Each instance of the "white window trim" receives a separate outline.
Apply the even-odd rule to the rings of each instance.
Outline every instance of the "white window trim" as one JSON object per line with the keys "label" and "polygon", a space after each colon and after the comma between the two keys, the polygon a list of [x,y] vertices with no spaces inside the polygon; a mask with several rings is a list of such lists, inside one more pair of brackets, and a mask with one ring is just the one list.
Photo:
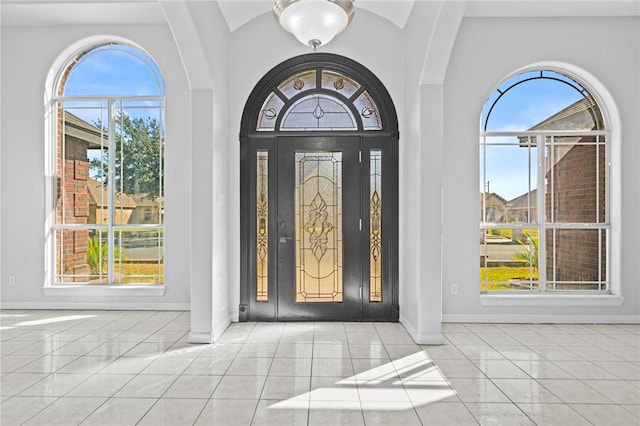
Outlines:
{"label": "white window trim", "polygon": [[[530,64],[514,71],[509,77],[532,70],[545,69],[568,75],[587,89],[596,100],[601,109],[606,127],[609,133],[609,139],[608,143],[610,172],[608,186],[609,195],[608,200],[608,223],[610,231],[608,266],[608,277],[610,294],[586,295],[565,294],[559,295],[548,293],[544,295],[536,294],[517,294],[493,293],[480,292],[481,304],[489,303],[493,300],[505,300],[512,299],[516,301],[525,297],[529,298],[533,297],[531,306],[545,306],[544,300],[551,300],[555,296],[560,296],[564,298],[588,297],[592,302],[598,299],[607,300],[619,299],[619,305],[583,305],[587,306],[618,306],[622,305],[621,259],[622,255],[621,242],[622,230],[620,225],[621,221],[621,183],[620,164],[621,154],[620,149],[622,137],[620,130],[622,128],[620,111],[614,98],[605,85],[594,75],[587,70],[570,63],[554,61],[544,61]],[[539,304],[532,304],[535,299],[539,300]],[[515,306],[511,302],[508,306]],[[545,296],[542,301],[540,296]]]}
{"label": "white window trim", "polygon": [[47,285],[43,286],[43,291],[46,296],[80,296],[103,297],[116,296],[120,297],[125,296],[129,297],[146,296],[164,296],[166,289],[164,284],[135,285],[121,284],[103,284],[99,285],[83,284],[56,284],[52,285]]}
{"label": "white window trim", "polygon": [[[539,280],[539,292],[525,291],[516,295],[507,293],[503,291],[490,291],[482,289],[482,280],[480,284],[481,305],[489,306],[621,306],[623,298],[617,295],[619,290],[617,286],[613,287],[611,272],[611,238],[608,238],[606,244],[606,265],[607,271],[605,279],[608,290],[593,294],[572,292],[565,294],[560,294],[553,290],[547,290],[548,277]],[[505,223],[498,224],[481,221],[478,229],[483,230],[494,228],[536,228],[540,230],[540,244],[545,255],[547,250],[546,237],[546,230],[567,228],[572,229],[603,229],[611,233],[611,171],[612,163],[611,132],[604,130],[581,131],[565,130],[543,130],[541,131],[484,131],[479,134],[481,139],[494,136],[501,137],[520,137],[524,136],[535,137],[538,147],[545,147],[545,137],[552,136],[581,136],[586,135],[603,136],[607,137],[606,148],[607,154],[605,192],[607,217],[604,223],[594,223],[576,224],[548,222],[545,218],[545,209],[538,209],[538,216],[535,223]],[[536,162],[538,169],[545,164],[544,149],[538,149]],[[538,190],[537,197],[537,206],[545,206],[545,193]],[[544,187],[544,174],[538,170],[537,188]],[[539,270],[546,271],[546,255],[540,258]],[[603,298],[601,302],[597,302],[597,297]],[[483,218],[486,213],[483,205]],[[570,299],[574,302],[567,303]],[[521,302],[525,298],[529,300]]]}
{"label": "white window trim", "polygon": [[585,307],[618,307],[622,305],[624,298],[613,294],[584,294],[570,293],[566,294],[548,293],[541,294],[541,293],[510,294],[500,293],[482,293],[480,296],[480,302],[482,306],[520,306],[551,307],[549,306],[560,307],[576,306]]}
{"label": "white window trim", "polygon": [[[45,280],[42,288],[45,295],[50,296],[95,296],[99,297],[112,296],[164,296],[166,283],[135,284],[105,283],[96,285],[88,283],[77,284],[61,283],[55,282],[55,270],[56,266],[54,230],[57,229],[54,190],[57,179],[57,154],[56,150],[58,122],[55,106],[57,102],[85,100],[108,100],[111,105],[114,101],[131,100],[161,100],[163,104],[162,108],[166,110],[166,96],[147,95],[143,96],[58,96],[55,91],[60,79],[60,74],[69,63],[70,58],[82,51],[89,51],[93,48],[106,42],[101,36],[93,36],[77,42],[70,46],[56,58],[46,78],[45,91],[45,136],[44,140],[45,164],[45,202],[48,207],[45,216],[45,228],[44,232],[45,248]],[[109,43],[129,45],[146,53],[151,59],[152,57],[142,46],[120,37],[110,37]],[[141,225],[134,228],[146,227],[149,225]],[[161,227],[164,232],[164,223]]]}

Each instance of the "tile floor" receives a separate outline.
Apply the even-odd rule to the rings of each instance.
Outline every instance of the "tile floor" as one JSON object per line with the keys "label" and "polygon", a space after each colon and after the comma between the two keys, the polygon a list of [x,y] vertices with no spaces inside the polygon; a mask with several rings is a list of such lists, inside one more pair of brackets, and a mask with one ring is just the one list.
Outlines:
{"label": "tile floor", "polygon": [[417,346],[399,323],[233,323],[215,345],[188,345],[189,312],[39,311],[0,310],[0,425],[235,425],[486,425],[640,425],[640,325],[574,325],[444,324],[445,346]]}

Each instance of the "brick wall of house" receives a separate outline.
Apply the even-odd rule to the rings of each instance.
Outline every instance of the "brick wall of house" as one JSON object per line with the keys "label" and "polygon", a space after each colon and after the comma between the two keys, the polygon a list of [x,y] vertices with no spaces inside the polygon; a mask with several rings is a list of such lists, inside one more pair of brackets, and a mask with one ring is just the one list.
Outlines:
{"label": "brick wall of house", "polygon": [[[57,188],[56,219],[58,224],[86,224],[89,216],[89,195],[87,187],[87,180],[89,176],[89,164],[87,156],[87,142],[68,136],[63,137],[63,113],[59,108],[58,112],[57,155]],[[56,234],[56,269],[58,282],[79,281],[86,281],[89,270],[87,263],[87,254],[89,231],[85,230],[58,230]],[[67,275],[64,279],[62,274]]]}
{"label": "brick wall of house", "polygon": [[[600,153],[597,159],[596,146],[584,145],[574,145],[555,165],[552,170],[554,187],[552,192],[550,176],[547,176],[546,202],[547,206],[547,219],[551,221],[551,197],[553,196],[554,223],[592,223],[597,221],[597,212],[600,217],[599,221],[603,223],[606,203],[605,196],[605,147],[599,147]],[[605,250],[606,242],[602,240],[601,271],[599,270],[598,253],[599,236],[597,230],[579,229],[575,230],[558,230],[554,242],[552,231],[547,231],[547,276],[549,280],[554,280],[554,261],[553,256],[555,252],[555,281],[597,281],[606,278],[606,254]],[[596,192],[596,179],[600,180]],[[568,286],[564,288],[576,288],[576,286]],[[585,285],[577,288],[586,289]],[[595,172],[599,168],[599,175]]]}

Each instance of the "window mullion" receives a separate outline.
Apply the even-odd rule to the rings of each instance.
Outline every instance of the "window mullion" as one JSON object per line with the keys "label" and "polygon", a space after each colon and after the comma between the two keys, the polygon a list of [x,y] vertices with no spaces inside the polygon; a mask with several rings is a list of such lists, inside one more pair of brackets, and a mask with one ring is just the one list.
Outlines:
{"label": "window mullion", "polygon": [[108,130],[108,217],[107,224],[108,252],[107,256],[108,260],[108,284],[114,283],[114,255],[115,239],[113,226],[115,215],[115,190],[116,186],[115,175],[115,157],[116,153],[115,144],[115,102],[112,98],[108,100],[108,120],[109,118]]}
{"label": "window mullion", "polygon": [[537,198],[538,246],[538,284],[540,292],[545,292],[547,279],[546,274],[546,253],[547,249],[546,240],[546,208],[545,199],[546,195],[545,174],[545,154],[546,152],[545,137],[539,133],[536,137],[536,144],[538,148],[537,165]]}

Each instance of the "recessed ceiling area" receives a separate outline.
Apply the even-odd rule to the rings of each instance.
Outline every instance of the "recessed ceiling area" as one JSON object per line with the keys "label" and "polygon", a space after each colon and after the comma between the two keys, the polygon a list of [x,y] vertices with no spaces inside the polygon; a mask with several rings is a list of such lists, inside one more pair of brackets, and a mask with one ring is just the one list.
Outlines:
{"label": "recessed ceiling area", "polygon": [[[94,1],[80,0],[0,0],[0,12],[2,25],[70,25],[85,24],[89,25],[104,24],[161,24],[167,22],[163,10],[163,4],[182,0],[100,0]],[[597,2],[586,0],[529,0],[507,1],[467,0],[466,4],[465,17],[534,17],[557,16],[640,16],[640,2],[636,0],[612,0],[608,2]],[[271,13],[274,0],[219,0],[217,2],[231,32],[264,13]],[[404,27],[416,2],[431,2],[440,3],[458,0],[356,0],[355,7],[383,17],[401,29]]]}

